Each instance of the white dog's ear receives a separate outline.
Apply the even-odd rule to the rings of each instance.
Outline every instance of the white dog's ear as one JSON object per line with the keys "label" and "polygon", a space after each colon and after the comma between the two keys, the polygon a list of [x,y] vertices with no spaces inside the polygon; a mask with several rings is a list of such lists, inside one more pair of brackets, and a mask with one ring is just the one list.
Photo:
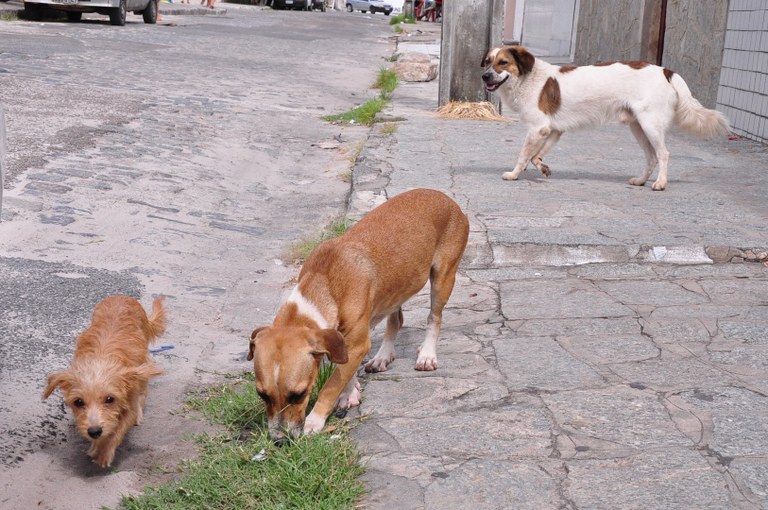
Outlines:
{"label": "white dog's ear", "polygon": [[521,75],[527,74],[531,72],[535,63],[535,57],[523,47],[517,46],[512,46],[505,49],[510,53],[516,64]]}
{"label": "white dog's ear", "polygon": [[343,335],[335,329],[322,329],[317,334],[313,354],[318,355],[326,354],[329,359],[332,363],[339,364],[343,364],[348,362],[348,355],[345,344]]}
{"label": "white dog's ear", "polygon": [[255,343],[255,339],[259,332],[267,328],[268,326],[260,327],[255,329],[251,334],[249,345],[249,351],[246,359],[249,361],[253,360],[254,356]]}

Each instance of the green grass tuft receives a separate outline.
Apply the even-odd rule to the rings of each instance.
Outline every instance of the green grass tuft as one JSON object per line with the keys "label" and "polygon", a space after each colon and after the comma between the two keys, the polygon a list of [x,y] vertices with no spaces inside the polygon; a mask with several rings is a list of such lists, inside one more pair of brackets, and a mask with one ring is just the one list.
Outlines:
{"label": "green grass tuft", "polygon": [[339,114],[324,116],[323,120],[337,123],[348,124],[358,124],[368,126],[373,124],[378,113],[382,111],[387,102],[386,98],[380,97],[376,97],[370,99],[361,105],[347,112]]}
{"label": "green grass tuft", "polygon": [[364,492],[363,486],[357,479],[364,471],[358,462],[359,456],[352,443],[344,435],[334,436],[319,434],[300,438],[289,445],[277,448],[263,431],[247,442],[234,441],[226,435],[201,435],[197,440],[200,450],[199,457],[187,464],[183,478],[172,483],[149,489],[142,496],[124,498],[120,507],[127,510],[206,510],[245,509],[352,509]]}
{"label": "green grass tuft", "polygon": [[392,17],[389,22],[390,25],[397,25],[401,23],[416,24],[416,19],[412,16],[406,15],[406,13],[402,13]]}
{"label": "green grass tuft", "polygon": [[[198,457],[183,466],[181,478],[173,482],[147,489],[143,495],[123,498],[120,508],[124,510],[198,510],[253,509],[353,509],[365,491],[358,478],[365,470],[359,463],[359,455],[344,426],[337,428],[334,434],[318,434],[299,438],[282,447],[275,446],[264,427],[265,417],[263,404],[256,392],[252,373],[230,375],[231,382],[196,393],[187,402],[188,406],[199,411],[212,422],[225,425],[231,434],[204,434],[196,438],[200,451]],[[308,407],[314,406],[318,393],[333,371],[333,364],[323,363]]]}
{"label": "green grass tuft", "polygon": [[381,90],[383,96],[387,97],[394,91],[398,84],[398,79],[397,74],[393,71],[385,68],[381,68],[375,82],[372,88]]}
{"label": "green grass tuft", "polygon": [[4,12],[0,13],[0,21],[18,21],[19,19],[18,15],[17,13],[13,11],[8,11],[10,12]]}
{"label": "green grass tuft", "polygon": [[352,222],[346,218],[341,217],[332,221],[323,231],[318,237],[314,237],[302,239],[296,242],[292,245],[288,256],[290,260],[285,262],[302,263],[319,244],[326,240],[341,236],[352,226]]}

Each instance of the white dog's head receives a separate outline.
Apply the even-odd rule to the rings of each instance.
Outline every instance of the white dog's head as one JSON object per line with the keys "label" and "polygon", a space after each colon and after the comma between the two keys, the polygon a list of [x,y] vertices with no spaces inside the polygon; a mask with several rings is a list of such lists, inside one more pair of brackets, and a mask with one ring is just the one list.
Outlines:
{"label": "white dog's head", "polygon": [[531,72],[535,63],[535,57],[523,47],[517,46],[504,46],[490,49],[484,58],[481,65],[484,70],[482,78],[488,91],[495,91],[511,76],[519,78]]}

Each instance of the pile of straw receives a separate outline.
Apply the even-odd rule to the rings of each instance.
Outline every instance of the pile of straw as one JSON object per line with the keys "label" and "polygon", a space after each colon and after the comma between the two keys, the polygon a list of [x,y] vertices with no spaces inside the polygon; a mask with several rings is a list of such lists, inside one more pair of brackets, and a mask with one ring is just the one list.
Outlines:
{"label": "pile of straw", "polygon": [[450,102],[438,108],[437,113],[438,117],[449,119],[482,120],[502,121],[505,120],[496,110],[493,104],[487,101],[481,102],[450,101]]}

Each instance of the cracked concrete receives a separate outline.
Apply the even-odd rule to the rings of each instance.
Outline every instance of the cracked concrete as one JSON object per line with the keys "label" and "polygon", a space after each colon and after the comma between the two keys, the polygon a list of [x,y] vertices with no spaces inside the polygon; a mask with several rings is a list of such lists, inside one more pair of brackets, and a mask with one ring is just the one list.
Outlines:
{"label": "cracked concrete", "polygon": [[[740,140],[697,141],[670,133],[670,186],[664,193],[631,186],[626,181],[638,171],[643,157],[626,128],[616,126],[565,135],[549,158],[553,174],[548,180],[531,168],[518,182],[503,182],[499,175],[512,166],[526,129],[518,123],[444,120],[435,117],[437,84],[400,83],[387,118],[403,118],[393,135],[374,129],[354,171],[350,211],[356,218],[387,198],[414,187],[439,188],[454,197],[471,219],[470,242],[445,317],[438,348],[439,370],[427,374],[413,371],[414,352],[423,337],[428,303],[425,291],[407,304],[395,360],[387,372],[364,376],[363,423],[353,431],[368,466],[366,508],[438,509],[721,508],[768,508],[768,275],[762,261],[768,241],[765,171],[766,147]],[[424,33],[403,37],[409,44],[428,46],[429,30]],[[382,332],[374,332],[374,353]]]}

